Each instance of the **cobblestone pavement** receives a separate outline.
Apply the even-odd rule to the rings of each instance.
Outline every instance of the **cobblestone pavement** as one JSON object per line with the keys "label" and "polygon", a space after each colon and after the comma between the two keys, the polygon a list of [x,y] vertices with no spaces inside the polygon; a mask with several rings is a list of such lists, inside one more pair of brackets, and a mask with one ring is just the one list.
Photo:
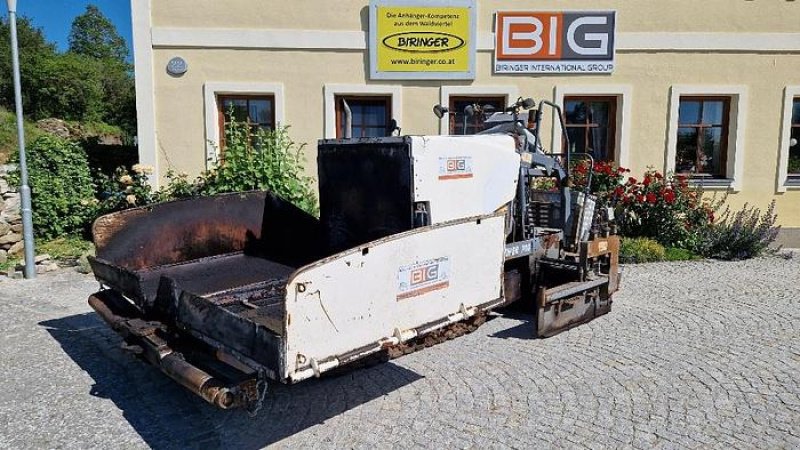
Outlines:
{"label": "cobblestone pavement", "polygon": [[206,448],[312,447],[429,447],[434,448],[483,447],[800,448],[800,257],[793,260],[772,258],[733,263],[711,262],[656,264],[627,267],[611,314],[548,340],[532,340],[529,317],[518,313],[495,318],[470,335],[377,366],[290,387],[277,386],[270,392],[267,405],[255,419],[241,412],[218,412],[154,370],[119,350],[119,339],[89,310],[84,300],[98,286],[91,278],[68,271],[41,276],[37,281],[0,281],[0,358],[5,387],[0,392],[0,447],[105,447]]}

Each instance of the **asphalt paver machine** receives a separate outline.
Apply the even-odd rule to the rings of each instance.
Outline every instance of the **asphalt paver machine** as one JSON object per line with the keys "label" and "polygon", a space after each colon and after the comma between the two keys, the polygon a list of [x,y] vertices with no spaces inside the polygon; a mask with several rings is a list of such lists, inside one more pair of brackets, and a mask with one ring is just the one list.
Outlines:
{"label": "asphalt paver machine", "polygon": [[[93,226],[97,254],[89,261],[103,289],[89,297],[89,304],[124,340],[122,346],[220,409],[243,407],[254,411],[264,402],[268,382],[294,383],[369,359],[398,356],[474,330],[492,310],[517,302],[533,308],[531,337],[547,337],[609,312],[619,281],[618,256],[619,238],[612,234],[604,208],[597,208],[594,197],[570,190],[569,165],[578,155],[544,152],[538,135],[544,108],[553,104],[523,99],[485,118],[485,131],[472,136],[398,136],[319,140],[318,147],[320,218],[311,216],[270,192],[243,192],[168,202],[109,214],[98,219]],[[536,192],[536,179],[553,178],[556,192]]]}

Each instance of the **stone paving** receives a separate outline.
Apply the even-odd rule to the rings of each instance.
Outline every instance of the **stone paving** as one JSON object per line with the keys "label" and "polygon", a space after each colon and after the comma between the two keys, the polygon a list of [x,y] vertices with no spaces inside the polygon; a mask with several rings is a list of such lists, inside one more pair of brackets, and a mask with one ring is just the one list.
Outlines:
{"label": "stone paving", "polygon": [[145,448],[259,448],[263,446],[317,448],[425,447],[430,448],[584,448],[800,448],[800,258],[788,259],[774,257],[741,262],[700,262],[653,264],[627,267],[611,314],[547,340],[532,340],[529,317],[518,312],[495,318],[472,334],[387,363],[293,386],[274,386],[261,413],[255,419],[242,412],[217,411],[144,364],[129,357],[118,348],[120,340],[90,311],[84,300],[98,286],[90,277],[67,271],[43,275],[36,281],[0,281],[0,359],[5,387],[0,393],[0,448]]}

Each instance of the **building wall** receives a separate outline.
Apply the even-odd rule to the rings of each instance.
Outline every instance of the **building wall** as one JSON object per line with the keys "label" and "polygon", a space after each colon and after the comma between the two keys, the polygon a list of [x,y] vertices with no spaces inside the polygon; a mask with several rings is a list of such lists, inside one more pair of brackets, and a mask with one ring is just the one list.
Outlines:
{"label": "building wall", "polygon": [[[152,112],[154,130],[140,129],[142,160],[155,162],[162,176],[168,168],[195,173],[206,168],[208,86],[232,86],[245,90],[265,85],[282,90],[282,123],[290,125],[294,140],[306,143],[307,168],[314,173],[317,139],[326,136],[325,89],[367,89],[395,93],[397,119],[405,134],[439,134],[440,124],[430,111],[445,91],[482,90],[553,100],[572,92],[622,95],[621,162],[639,174],[649,166],[668,169],[671,93],[683,92],[739,94],[740,119],[736,180],[729,201],[735,208],[746,202],[764,207],[773,198],[777,199],[780,224],[800,227],[800,190],[785,189],[778,171],[783,142],[784,94],[787,87],[800,85],[800,36],[797,32],[800,5],[786,1],[704,0],[701,13],[697,2],[590,1],[532,2],[523,9],[612,9],[617,11],[617,67],[612,75],[492,75],[492,29],[495,10],[521,9],[517,1],[479,1],[477,75],[472,81],[369,81],[366,45],[367,1],[317,2],[271,2],[230,1],[172,0],[168,2],[133,0],[134,24],[144,15],[149,29],[134,29],[138,88],[146,89],[149,74],[152,95],[139,91],[140,123],[142,112]],[[180,78],[168,75],[164,67],[174,55],[186,59],[190,70]],[[149,149],[146,133],[153,135]],[[544,129],[551,130],[549,116]]]}

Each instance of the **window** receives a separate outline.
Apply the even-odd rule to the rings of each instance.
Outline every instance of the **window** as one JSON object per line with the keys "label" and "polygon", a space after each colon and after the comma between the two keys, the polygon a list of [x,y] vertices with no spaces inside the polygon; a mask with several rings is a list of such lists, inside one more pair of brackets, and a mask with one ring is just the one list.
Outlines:
{"label": "window", "polygon": [[358,96],[336,95],[335,99],[336,109],[336,138],[344,138],[345,130],[346,115],[344,105],[345,100],[351,111],[352,119],[352,137],[382,137],[390,134],[389,127],[391,119],[391,96]]}
{"label": "window", "polygon": [[689,174],[694,177],[726,178],[728,126],[730,111],[730,97],[691,97],[681,96],[679,106],[677,143],[675,168],[676,172]]}
{"label": "window", "polygon": [[616,97],[585,96],[564,96],[564,105],[565,123],[570,141],[570,152],[588,153],[597,161],[613,161],[615,156],[617,103]]}
{"label": "window", "polygon": [[450,96],[448,106],[450,113],[448,114],[449,126],[449,133],[452,135],[475,134],[485,129],[483,122],[483,118],[478,114],[468,118],[464,111],[468,105],[490,106],[497,111],[501,111],[505,108],[506,96]]}
{"label": "window", "polygon": [[255,134],[259,130],[271,130],[275,128],[275,103],[274,96],[270,95],[219,95],[217,99],[220,136],[220,147],[224,150],[225,142],[225,130],[226,130],[231,118],[239,122],[245,122],[249,125],[251,134]]}
{"label": "window", "polygon": [[786,180],[794,184],[800,184],[800,97],[794,97],[792,103],[791,124],[789,146],[788,167],[787,165],[788,179]]}

